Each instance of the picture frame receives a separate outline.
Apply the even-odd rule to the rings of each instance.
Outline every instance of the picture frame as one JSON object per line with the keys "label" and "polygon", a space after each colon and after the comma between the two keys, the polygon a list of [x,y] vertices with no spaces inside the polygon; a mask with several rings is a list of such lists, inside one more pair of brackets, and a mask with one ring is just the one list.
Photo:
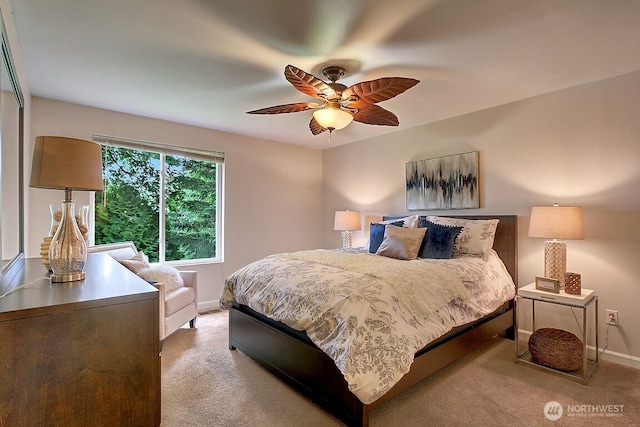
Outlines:
{"label": "picture frame", "polygon": [[406,210],[461,209],[480,208],[479,189],[478,158],[478,151],[464,153],[422,160],[406,163]]}
{"label": "picture frame", "polygon": [[557,279],[542,277],[535,277],[535,286],[536,290],[540,290],[548,292],[559,294],[560,292],[560,281]]}

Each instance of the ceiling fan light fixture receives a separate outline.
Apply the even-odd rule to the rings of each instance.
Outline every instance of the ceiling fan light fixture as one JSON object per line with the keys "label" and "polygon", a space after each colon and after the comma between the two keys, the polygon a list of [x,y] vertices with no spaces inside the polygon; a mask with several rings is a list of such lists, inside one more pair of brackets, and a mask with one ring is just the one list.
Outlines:
{"label": "ceiling fan light fixture", "polygon": [[335,130],[343,129],[352,121],[371,125],[392,126],[399,126],[399,121],[395,114],[375,104],[393,98],[420,82],[416,79],[400,77],[385,77],[374,80],[357,83],[348,87],[336,81],[345,74],[345,68],[341,66],[327,66],[322,69],[322,73],[331,81],[328,83],[292,65],[286,65],[284,73],[286,80],[302,93],[314,98],[320,102],[299,102],[273,106],[246,112],[250,114],[278,114],[314,110],[313,117],[309,123],[309,129],[313,135],[317,135],[327,130],[331,133]]}
{"label": "ceiling fan light fixture", "polygon": [[353,121],[353,115],[339,108],[328,106],[325,108],[317,110],[313,113],[313,115],[316,121],[323,127],[331,131],[343,129]]}

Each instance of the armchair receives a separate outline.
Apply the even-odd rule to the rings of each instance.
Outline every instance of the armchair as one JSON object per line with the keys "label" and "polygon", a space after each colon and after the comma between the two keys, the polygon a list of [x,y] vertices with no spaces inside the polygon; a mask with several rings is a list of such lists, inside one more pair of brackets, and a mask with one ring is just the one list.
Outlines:
{"label": "armchair", "polygon": [[[161,341],[188,322],[191,328],[195,327],[197,312],[197,271],[180,271],[180,275],[184,282],[184,287],[179,288],[169,292],[164,283],[156,283],[152,284],[159,290],[159,339]],[[133,242],[124,242],[91,246],[87,246],[88,253],[106,253],[118,260],[128,260],[134,257],[139,252]]]}

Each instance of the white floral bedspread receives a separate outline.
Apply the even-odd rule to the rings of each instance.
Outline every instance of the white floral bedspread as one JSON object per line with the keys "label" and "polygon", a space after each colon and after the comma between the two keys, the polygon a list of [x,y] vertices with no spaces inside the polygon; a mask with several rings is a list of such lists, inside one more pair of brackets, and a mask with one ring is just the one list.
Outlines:
{"label": "white floral bedspread", "polygon": [[[480,258],[467,257],[448,260],[426,260],[402,261],[371,254],[364,250],[355,249],[347,251],[306,251],[297,253],[273,255],[253,263],[235,272],[226,279],[220,303],[222,308],[229,309],[235,302],[246,305],[272,319],[283,323],[294,329],[304,331],[313,342],[333,359],[354,394],[364,403],[371,403],[384,394],[408,371],[417,351],[452,328],[472,321],[493,311],[515,295],[515,286],[494,251],[486,261]],[[336,266],[330,265],[337,254],[344,258]],[[428,277],[439,276],[440,282],[429,284]]]}

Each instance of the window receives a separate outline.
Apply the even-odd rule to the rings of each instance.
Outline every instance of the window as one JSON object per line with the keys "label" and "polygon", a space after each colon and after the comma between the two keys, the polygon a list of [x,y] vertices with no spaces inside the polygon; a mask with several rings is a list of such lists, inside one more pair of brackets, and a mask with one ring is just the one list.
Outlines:
{"label": "window", "polygon": [[93,135],[93,140],[102,144],[102,152],[105,186],[104,190],[95,192],[94,228],[96,244],[131,241],[154,262],[212,259],[221,260],[221,188],[224,154],[127,139]]}

